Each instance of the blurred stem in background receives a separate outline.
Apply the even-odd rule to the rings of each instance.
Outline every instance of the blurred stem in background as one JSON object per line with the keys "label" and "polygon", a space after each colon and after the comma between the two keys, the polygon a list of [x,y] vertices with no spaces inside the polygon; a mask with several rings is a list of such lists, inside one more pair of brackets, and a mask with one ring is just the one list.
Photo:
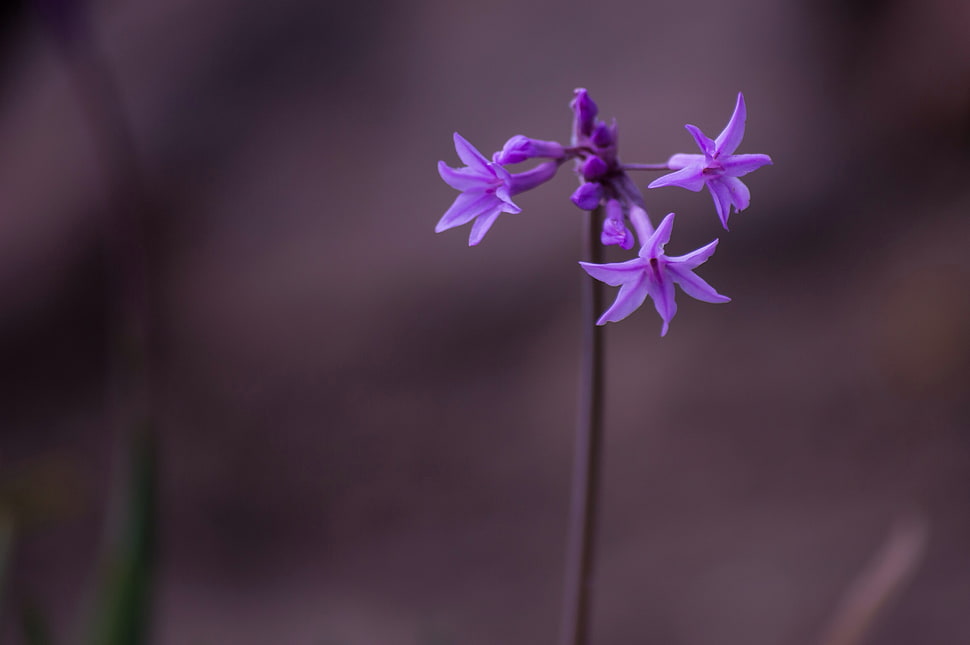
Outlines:
{"label": "blurred stem in background", "polygon": [[90,638],[91,645],[133,645],[148,641],[155,551],[157,478],[155,426],[151,396],[152,388],[150,282],[148,232],[152,203],[145,188],[131,128],[112,74],[86,22],[86,6],[82,0],[34,0],[39,14],[59,50],[81,109],[90,129],[91,139],[104,175],[107,210],[103,228],[113,270],[108,273],[118,280],[111,286],[117,309],[110,318],[116,321],[110,346],[107,405],[109,417],[121,447],[96,590]]}
{"label": "blurred stem in background", "polygon": [[928,534],[928,525],[922,517],[914,516],[897,521],[886,540],[867,566],[852,582],[844,594],[819,643],[821,645],[862,645],[870,634],[875,623],[914,575],[925,551]]}
{"label": "blurred stem in background", "polygon": [[[581,315],[582,330],[579,398],[568,532],[567,555],[564,583],[564,603],[560,645],[587,645],[589,638],[594,576],[595,534],[600,483],[600,469],[602,448],[604,379],[603,358],[603,328],[596,325],[598,313],[603,309],[603,283],[584,275],[582,281]],[[600,207],[590,213],[583,231],[583,257],[589,262],[600,263],[604,261],[604,246],[599,242],[603,213]]]}
{"label": "blurred stem in background", "polygon": [[4,606],[4,602],[8,569],[14,536],[14,522],[7,512],[0,508],[0,611]]}

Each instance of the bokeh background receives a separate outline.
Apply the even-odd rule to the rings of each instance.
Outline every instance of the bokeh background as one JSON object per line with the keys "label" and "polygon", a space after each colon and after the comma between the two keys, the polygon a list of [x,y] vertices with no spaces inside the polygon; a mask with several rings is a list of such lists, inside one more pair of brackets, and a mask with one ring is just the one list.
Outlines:
{"label": "bokeh background", "polygon": [[[315,0],[107,0],[81,5],[75,46],[96,46],[119,92],[149,200],[159,498],[153,641],[158,644],[532,645],[555,642],[559,619],[578,360],[581,213],[566,200],[576,181],[568,172],[519,200],[523,214],[502,216],[480,247],[468,249],[466,229],[434,235],[434,224],[456,195],[434,171],[438,159],[457,164],[450,136],[456,129],[488,154],[513,134],[565,140],[573,87],[588,87],[605,117],[618,118],[624,160],[655,163],[693,146],[684,122],[716,135],[743,89],[750,114],[742,152],[769,153],[776,164],[751,175],[752,206],[722,231],[708,195],[663,188],[646,194],[652,216],[680,213],[670,253],[682,253],[719,236],[722,244],[701,274],[734,302],[716,307],[685,298],[666,339],[650,306],[607,330],[608,408],[594,642],[744,645],[815,643],[842,596],[900,517],[922,517],[929,529],[925,553],[914,575],[871,634],[873,644],[970,642],[970,168],[970,4],[956,0],[700,0],[691,3],[522,1],[341,3]],[[0,506],[14,529],[0,610],[0,641],[20,644],[22,608],[40,608],[59,643],[77,642],[93,591],[123,443],[106,394],[121,268],[110,248],[111,177],[55,34],[29,3],[4,9],[0,75]],[[56,13],[78,5],[47,0]]]}

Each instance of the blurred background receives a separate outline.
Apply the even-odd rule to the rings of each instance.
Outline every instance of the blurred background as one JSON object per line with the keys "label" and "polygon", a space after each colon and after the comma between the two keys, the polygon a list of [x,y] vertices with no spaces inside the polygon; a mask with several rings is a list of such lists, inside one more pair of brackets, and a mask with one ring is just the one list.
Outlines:
{"label": "blurred background", "polygon": [[694,148],[684,122],[716,136],[743,90],[750,114],[742,152],[769,153],[775,162],[751,176],[752,205],[721,230],[709,195],[667,188],[645,195],[654,220],[677,210],[679,224],[667,252],[678,255],[719,236],[718,252],[699,273],[734,301],[717,307],[684,298],[666,339],[650,305],[607,330],[608,404],[594,643],[815,644],[847,589],[900,518],[923,517],[929,535],[921,563],[871,634],[871,643],[970,643],[970,102],[970,4],[956,0],[606,2],[352,3],[300,0],[45,1],[4,4],[0,64],[0,475],[1,642],[25,643],[22,615],[42,616],[56,643],[80,642],[95,594],[127,442],[109,392],[124,266],[112,250],[113,189],[132,178],[104,161],[106,140],[82,104],[71,56],[95,50],[119,100],[131,136],[149,243],[158,498],[151,642],[158,644],[534,645],[553,642],[558,631],[578,365],[581,212],[567,200],[576,182],[569,172],[517,200],[524,213],[502,216],[480,247],[467,248],[467,228],[434,235],[434,225],[455,196],[434,169],[439,158],[457,166],[451,135],[456,129],[488,155],[513,134],[566,141],[573,87],[588,87],[604,118],[618,118],[622,159],[649,164]]}

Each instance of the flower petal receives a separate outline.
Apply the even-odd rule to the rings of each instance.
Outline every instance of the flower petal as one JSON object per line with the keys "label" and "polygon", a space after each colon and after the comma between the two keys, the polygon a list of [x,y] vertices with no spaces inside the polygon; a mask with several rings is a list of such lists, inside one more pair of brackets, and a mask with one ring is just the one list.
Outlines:
{"label": "flower petal", "polygon": [[725,175],[732,177],[738,177],[743,176],[765,165],[769,165],[773,163],[771,159],[768,155],[760,154],[744,154],[740,155],[732,155],[722,160],[721,163]]}
{"label": "flower petal", "polygon": [[458,195],[451,206],[440,219],[435,228],[435,232],[441,232],[464,224],[485,212],[497,207],[501,201],[491,194],[480,192],[465,192]]}
{"label": "flower petal", "polygon": [[715,251],[719,240],[715,240],[710,243],[689,253],[681,256],[671,257],[667,256],[668,266],[672,265],[679,266],[686,270],[692,270],[705,262]]}
{"label": "flower petal", "polygon": [[617,322],[627,317],[642,305],[649,293],[649,283],[646,273],[641,271],[634,281],[623,284],[614,302],[597,321],[596,325],[602,325],[608,322]]}
{"label": "flower petal", "polygon": [[739,92],[735,109],[728,123],[722,132],[718,136],[715,141],[716,150],[720,157],[732,155],[742,141],[745,129],[746,113],[746,109],[743,94]]}
{"label": "flower petal", "polygon": [[656,258],[662,255],[665,244],[669,242],[675,217],[675,213],[669,213],[662,221],[657,228],[648,239],[639,252],[640,258]]}
{"label": "flower petal", "polygon": [[675,315],[677,310],[673,283],[665,273],[659,273],[659,281],[653,280],[648,280],[648,286],[649,294],[653,300],[656,309],[663,321],[661,336],[665,336],[668,330],[670,322]]}
{"label": "flower petal", "polygon": [[703,166],[706,161],[704,155],[678,153],[671,156],[667,162],[668,169],[677,170],[693,165]]}
{"label": "flower petal", "polygon": [[641,259],[634,259],[620,263],[599,264],[584,262],[579,262],[582,268],[592,277],[611,286],[617,286],[637,280],[637,274],[643,272],[645,264]]}
{"label": "flower petal", "polygon": [[661,177],[655,180],[648,185],[649,189],[665,186],[678,186],[696,192],[702,189],[705,182],[703,173],[703,166],[697,165],[691,165]]}
{"label": "flower petal", "polygon": [[730,302],[730,298],[719,293],[709,284],[683,265],[672,264],[668,264],[667,268],[672,281],[676,282],[686,294],[700,301],[712,303],[719,303]]}
{"label": "flower petal", "polygon": [[469,238],[469,246],[474,246],[480,243],[485,235],[496,220],[499,215],[502,211],[498,206],[493,209],[480,215],[475,221],[472,226]]}
{"label": "flower petal", "polygon": [[707,184],[713,198],[719,219],[726,231],[728,228],[727,222],[730,214],[731,203],[732,203],[730,191],[724,183],[722,178],[715,178],[708,181]]}
{"label": "flower petal", "polygon": [[741,211],[748,207],[750,203],[750,192],[746,185],[739,179],[735,177],[723,177],[721,180],[730,192],[731,200],[737,211]]}
{"label": "flower petal", "polygon": [[483,190],[491,183],[489,179],[495,180],[491,176],[485,177],[480,173],[473,169],[468,167],[457,169],[449,167],[444,161],[439,161],[438,166],[438,170],[441,177],[448,185],[457,190],[463,191],[473,189],[479,189]]}
{"label": "flower petal", "polygon": [[684,126],[690,133],[701,150],[707,158],[713,157],[716,152],[716,147],[715,142],[706,136],[698,127],[688,124]]}
{"label": "flower petal", "polygon": [[455,131],[454,136],[454,142],[457,153],[459,157],[467,166],[480,172],[481,173],[492,174],[488,168],[490,161],[486,158],[471,144],[459,134]]}

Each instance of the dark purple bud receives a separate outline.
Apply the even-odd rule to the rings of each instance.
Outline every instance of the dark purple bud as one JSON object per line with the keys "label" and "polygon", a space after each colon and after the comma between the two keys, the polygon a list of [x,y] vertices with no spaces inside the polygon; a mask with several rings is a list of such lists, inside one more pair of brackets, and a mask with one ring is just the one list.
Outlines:
{"label": "dark purple bud", "polygon": [[574,92],[574,99],[571,101],[570,106],[574,113],[574,136],[589,136],[593,130],[595,119],[598,113],[598,108],[592,99],[590,99],[585,88],[577,88]]}
{"label": "dark purple bud", "polygon": [[591,182],[581,184],[570,198],[577,207],[587,211],[595,209],[599,204],[603,196],[603,191],[602,187],[599,183]]}
{"label": "dark purple bud", "polygon": [[608,166],[606,162],[599,157],[594,156],[589,158],[582,164],[581,171],[584,178],[588,181],[594,181],[604,176],[608,170]]}
{"label": "dark purple bud", "polygon": [[608,126],[604,123],[600,121],[596,126],[591,135],[591,141],[596,147],[604,149],[613,146],[616,142],[615,131],[613,127]]}
{"label": "dark purple bud", "polygon": [[515,135],[507,141],[502,150],[493,154],[493,162],[501,164],[513,164],[537,157],[559,159],[564,156],[563,146],[557,142],[537,140],[520,135]]}

